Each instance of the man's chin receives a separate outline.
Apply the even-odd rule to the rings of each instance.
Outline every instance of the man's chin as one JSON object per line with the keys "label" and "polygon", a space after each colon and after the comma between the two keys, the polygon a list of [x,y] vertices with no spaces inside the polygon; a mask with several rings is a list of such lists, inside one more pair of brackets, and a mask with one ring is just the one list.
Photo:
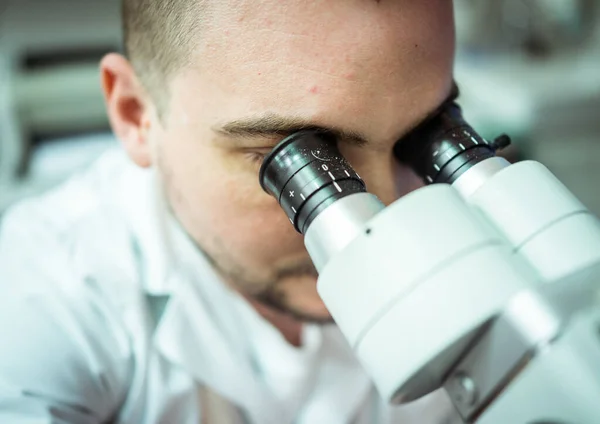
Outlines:
{"label": "man's chin", "polygon": [[320,299],[316,299],[310,302],[310,305],[292,305],[286,302],[286,297],[274,296],[270,293],[264,293],[252,297],[259,305],[290,317],[298,321],[305,323],[311,323],[325,325],[334,323],[333,318]]}
{"label": "man's chin", "polygon": [[298,310],[292,308],[288,308],[283,312],[285,312],[292,317],[297,320],[304,323],[317,324],[321,325],[336,324],[333,318],[328,312],[324,314],[317,314],[306,311]]}

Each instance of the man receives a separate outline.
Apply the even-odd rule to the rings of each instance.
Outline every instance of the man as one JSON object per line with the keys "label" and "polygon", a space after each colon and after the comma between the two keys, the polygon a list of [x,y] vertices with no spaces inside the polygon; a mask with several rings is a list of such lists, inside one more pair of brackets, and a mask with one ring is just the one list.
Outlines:
{"label": "man", "polygon": [[4,220],[0,240],[0,422],[7,423],[243,423],[449,423],[449,402],[439,393],[405,407],[390,407],[379,396],[338,331],[316,291],[316,274],[302,242],[275,200],[261,190],[257,176],[262,157],[285,136],[302,128],[321,128],[335,135],[342,153],[365,180],[370,191],[387,204],[418,186],[416,177],[393,158],[393,145],[441,104],[451,92],[454,42],[452,3],[447,0],[343,0],[321,1],[287,0],[124,0],[126,57],[111,53],[101,63],[102,81],[110,123],[126,154],[111,152],[101,158],[93,168],[45,196],[17,205]]}

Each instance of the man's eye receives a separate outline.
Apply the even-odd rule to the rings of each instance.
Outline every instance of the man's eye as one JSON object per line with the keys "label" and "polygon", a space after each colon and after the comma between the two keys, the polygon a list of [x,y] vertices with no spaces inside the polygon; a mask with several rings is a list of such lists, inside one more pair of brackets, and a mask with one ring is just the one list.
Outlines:
{"label": "man's eye", "polygon": [[253,163],[260,164],[263,162],[265,157],[266,157],[267,153],[255,152],[246,152],[245,154],[249,161]]}

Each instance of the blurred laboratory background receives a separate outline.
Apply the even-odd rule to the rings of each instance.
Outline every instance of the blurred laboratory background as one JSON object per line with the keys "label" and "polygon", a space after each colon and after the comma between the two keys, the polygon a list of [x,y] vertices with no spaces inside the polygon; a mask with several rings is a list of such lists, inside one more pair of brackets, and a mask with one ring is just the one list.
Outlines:
{"label": "blurred laboratory background", "polygon": [[[468,119],[488,139],[505,132],[513,137],[513,145],[506,153],[512,160],[535,159],[544,163],[595,213],[600,214],[600,0],[455,0],[458,46],[455,75],[461,90],[461,103]],[[98,63],[104,53],[121,49],[120,0],[0,0],[0,213],[17,200],[40,193],[86,167],[106,149],[117,148],[117,142],[110,133],[100,90]]]}

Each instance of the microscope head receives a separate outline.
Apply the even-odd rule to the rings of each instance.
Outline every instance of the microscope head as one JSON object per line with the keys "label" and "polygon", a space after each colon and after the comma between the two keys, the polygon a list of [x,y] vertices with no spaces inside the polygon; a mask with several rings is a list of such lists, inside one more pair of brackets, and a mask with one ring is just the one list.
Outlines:
{"label": "microscope head", "polygon": [[[311,224],[320,213],[336,202],[350,195],[367,192],[365,183],[338,150],[335,139],[323,130],[305,130],[293,134],[281,141],[264,160],[259,173],[259,180],[263,189],[277,200],[298,232],[305,234]],[[394,152],[398,160],[412,168],[425,184],[442,183],[452,184],[474,166],[494,156],[496,150],[509,144],[511,140],[506,136],[502,136],[491,142],[480,136],[463,118],[461,109],[454,100],[456,96],[452,95],[431,118],[413,130],[396,144]]]}

